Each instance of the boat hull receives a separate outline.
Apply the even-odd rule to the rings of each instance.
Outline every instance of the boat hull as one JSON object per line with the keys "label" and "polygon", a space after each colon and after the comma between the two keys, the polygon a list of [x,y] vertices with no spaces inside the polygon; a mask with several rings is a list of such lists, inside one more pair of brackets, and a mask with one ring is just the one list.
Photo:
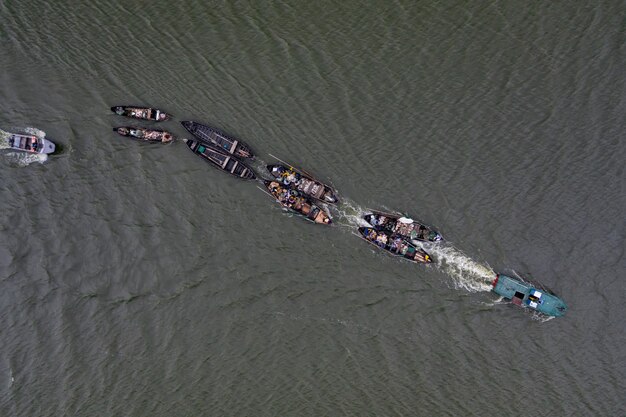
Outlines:
{"label": "boat hull", "polygon": [[308,197],[296,190],[285,186],[276,181],[265,180],[264,183],[269,192],[281,206],[302,216],[318,224],[323,224],[330,225],[332,220],[328,212],[313,203]]}
{"label": "boat hull", "polygon": [[227,173],[239,178],[250,180],[257,178],[254,172],[250,167],[239,160],[232,155],[222,151],[218,148],[206,143],[202,141],[187,139],[183,139],[188,148],[194,153],[213,166]]}
{"label": "boat hull", "polygon": [[213,145],[222,151],[241,159],[254,158],[254,155],[250,147],[244,142],[234,138],[214,128],[192,121],[182,121],[181,123],[186,130],[199,140]]}
{"label": "boat hull", "polygon": [[169,114],[157,109],[146,107],[120,105],[122,106],[115,106],[111,107],[111,111],[112,111],[118,115],[133,118],[144,120],[161,121],[169,120],[172,116]]}
{"label": "boat hull", "polygon": [[161,130],[140,128],[132,126],[124,126],[120,127],[113,128],[113,131],[117,132],[119,135],[146,142],[159,143],[168,143],[174,140],[174,136],[169,132]]}
{"label": "boat hull", "polygon": [[383,230],[376,230],[371,227],[360,227],[358,230],[363,239],[381,249],[394,256],[400,257],[414,263],[430,263],[434,260],[424,249],[417,248],[400,235],[390,233]]}
{"label": "boat hull", "polygon": [[293,167],[279,164],[273,164],[265,166],[271,175],[286,186],[296,189],[309,197],[321,202],[331,204],[337,204],[339,200],[335,191],[329,186],[321,182],[316,180],[312,177]]}
{"label": "boat hull", "polygon": [[53,154],[56,150],[56,145],[51,141],[45,138],[41,138],[37,136],[29,134],[10,133],[6,139],[6,144],[9,149],[36,154]]}
{"label": "boat hull", "polygon": [[567,305],[557,296],[550,291],[542,288],[538,288],[536,285],[508,276],[502,274],[498,274],[492,283],[493,291],[497,294],[517,305],[534,310],[549,316],[561,317],[567,312]]}
{"label": "boat hull", "polygon": [[400,235],[409,240],[414,244],[421,242],[438,242],[444,239],[441,234],[431,227],[411,219],[398,215],[374,211],[363,216],[364,220],[377,230],[383,230]]}

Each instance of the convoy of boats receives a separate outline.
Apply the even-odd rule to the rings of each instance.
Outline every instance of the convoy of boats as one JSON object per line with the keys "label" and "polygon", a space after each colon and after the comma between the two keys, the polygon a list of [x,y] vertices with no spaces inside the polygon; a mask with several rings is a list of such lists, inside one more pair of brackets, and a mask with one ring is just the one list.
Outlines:
{"label": "convoy of boats", "polygon": [[[326,205],[337,205],[339,200],[336,190],[304,171],[281,161],[265,166],[273,179],[262,179],[268,193],[280,206],[317,224],[331,225],[332,220]],[[416,263],[433,263],[433,258],[422,246],[439,244],[444,238],[433,228],[403,215],[373,211],[361,217],[370,227],[358,227],[358,234],[363,240],[392,255]],[[257,178],[255,171],[242,160],[254,158],[254,153],[249,145],[214,128],[192,121],[181,121],[182,126],[195,138],[182,140],[192,152],[213,166],[231,175],[242,179],[253,180]],[[535,284],[528,283],[522,280],[499,274],[493,281],[493,291],[514,304],[551,316],[562,316],[567,309],[565,303],[552,292]],[[9,133],[4,137],[6,148],[32,153],[53,153],[56,145],[48,139],[29,134]],[[169,143],[175,140],[175,136],[167,131],[142,127],[124,126],[112,129],[120,135],[147,142]],[[159,109],[136,106],[115,106],[110,109],[117,115],[150,121],[158,122],[171,119],[171,115]]]}

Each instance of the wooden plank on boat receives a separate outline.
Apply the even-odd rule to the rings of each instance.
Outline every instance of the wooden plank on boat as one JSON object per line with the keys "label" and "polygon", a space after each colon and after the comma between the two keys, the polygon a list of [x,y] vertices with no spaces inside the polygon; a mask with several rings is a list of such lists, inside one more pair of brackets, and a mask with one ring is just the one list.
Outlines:
{"label": "wooden plank on boat", "polygon": [[227,164],[230,159],[230,157],[226,157],[224,160],[223,164],[221,166],[222,169],[226,169],[225,168]]}

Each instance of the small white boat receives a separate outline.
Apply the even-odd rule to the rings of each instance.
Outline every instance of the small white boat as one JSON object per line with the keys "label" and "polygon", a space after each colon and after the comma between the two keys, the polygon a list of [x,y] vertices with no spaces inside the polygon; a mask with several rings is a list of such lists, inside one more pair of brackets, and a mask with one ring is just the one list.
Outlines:
{"label": "small white boat", "polygon": [[55,152],[55,144],[50,140],[30,134],[23,134],[6,132],[9,134],[5,139],[8,148],[15,150],[38,154],[51,154]]}

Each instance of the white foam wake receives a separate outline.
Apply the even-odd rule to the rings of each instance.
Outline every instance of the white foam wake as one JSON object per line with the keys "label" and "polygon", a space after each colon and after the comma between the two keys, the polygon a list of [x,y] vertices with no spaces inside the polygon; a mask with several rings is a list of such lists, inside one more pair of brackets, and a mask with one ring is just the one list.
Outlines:
{"label": "white foam wake", "polygon": [[45,131],[32,127],[27,127],[22,130],[26,133],[34,135],[41,139],[44,139],[46,134]]}
{"label": "white foam wake", "polygon": [[334,211],[339,214],[334,220],[336,224],[345,227],[356,228],[369,225],[363,218],[364,215],[371,211],[364,208],[355,203],[355,202],[345,198],[346,197],[341,197],[341,201],[337,207],[334,207]]}
{"label": "white foam wake", "polygon": [[0,149],[5,149],[9,148],[8,141],[8,139],[10,135],[9,133],[2,130],[0,130]]}
{"label": "white foam wake", "polygon": [[477,262],[450,244],[445,242],[437,244],[424,245],[425,250],[433,256],[437,267],[452,278],[456,288],[464,289],[471,292],[485,291],[489,291],[493,288],[491,284],[496,274],[488,265]]}
{"label": "white foam wake", "polygon": [[15,151],[17,152],[8,152],[3,155],[8,159],[10,163],[14,164],[20,167],[24,167],[34,163],[44,163],[48,158],[48,154],[35,154],[23,152]]}

